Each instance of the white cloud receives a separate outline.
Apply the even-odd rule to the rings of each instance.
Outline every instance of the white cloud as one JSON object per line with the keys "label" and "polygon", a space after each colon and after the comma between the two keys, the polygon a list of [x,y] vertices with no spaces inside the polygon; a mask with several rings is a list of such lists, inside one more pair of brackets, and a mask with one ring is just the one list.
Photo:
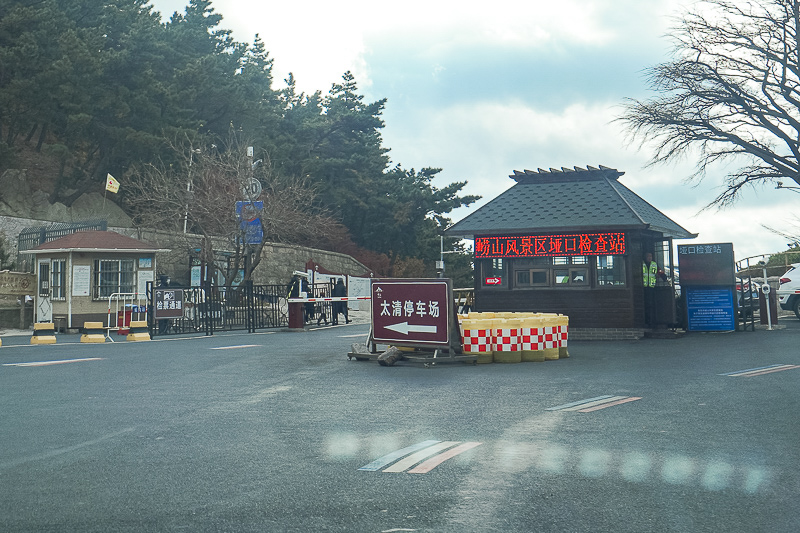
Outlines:
{"label": "white cloud", "polygon": [[[669,166],[645,167],[651,153],[626,144],[620,124],[612,122],[624,97],[643,95],[644,84],[636,74],[666,58],[670,45],[663,37],[690,0],[564,0],[560,2],[501,0],[491,2],[440,0],[355,0],[346,4],[312,0],[299,4],[258,2],[254,0],[217,0],[212,6],[225,17],[221,27],[233,29],[236,40],[249,42],[258,32],[274,60],[276,87],[291,70],[301,91],[327,90],[347,69],[354,73],[360,88],[370,99],[388,98],[383,138],[393,160],[406,168],[443,167],[437,185],[468,180],[464,193],[484,195],[480,204],[451,214],[456,221],[515,183],[507,177],[515,169],[605,165],[626,172],[620,181],[690,231],[699,232],[701,242],[734,242],[737,258],[786,248],[784,240],[764,229],[762,223],[780,227],[792,220],[797,204],[793,193],[767,190],[757,194],[746,191],[742,202],[724,211],[697,212],[715,197],[722,173],[711,175],[696,189],[683,182],[693,171],[692,159]],[[153,0],[155,7],[168,15],[189,0]]]}

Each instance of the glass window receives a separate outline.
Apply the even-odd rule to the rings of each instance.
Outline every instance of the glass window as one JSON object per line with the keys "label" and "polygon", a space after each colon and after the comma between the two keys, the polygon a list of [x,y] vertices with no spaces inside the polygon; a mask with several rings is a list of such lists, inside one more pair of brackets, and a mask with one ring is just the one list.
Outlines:
{"label": "glass window", "polygon": [[40,262],[39,265],[39,274],[38,278],[39,286],[39,297],[44,298],[49,298],[50,294],[50,263],[46,262]]}
{"label": "glass window", "polygon": [[62,300],[66,298],[66,283],[65,260],[53,260],[51,263],[51,298]]}
{"label": "glass window", "polygon": [[531,273],[531,285],[548,285],[548,276],[549,270],[532,270]]}
{"label": "glass window", "polygon": [[95,260],[94,265],[95,267],[93,289],[93,296],[95,299],[106,298],[115,293],[133,293],[135,290],[135,282],[134,259],[128,260]]}
{"label": "glass window", "polygon": [[625,286],[625,279],[624,256],[599,256],[596,258],[597,280],[598,286]]}
{"label": "glass window", "polygon": [[525,269],[523,270],[515,270],[515,287],[522,288],[537,286],[544,286],[548,285],[548,279],[549,269]]}
{"label": "glass window", "polygon": [[588,268],[574,268],[570,270],[570,284],[577,285],[588,285],[589,280],[588,275]]}
{"label": "glass window", "polygon": [[624,263],[626,259],[622,256],[570,256],[568,257],[548,257],[524,258],[507,260],[507,266],[510,266],[512,283],[514,288],[528,288],[543,287],[560,288],[569,287],[622,286],[626,285]]}
{"label": "glass window", "polygon": [[501,258],[495,258],[482,261],[482,268],[481,286],[486,287],[504,287],[508,286],[508,282],[506,278],[505,260]]}

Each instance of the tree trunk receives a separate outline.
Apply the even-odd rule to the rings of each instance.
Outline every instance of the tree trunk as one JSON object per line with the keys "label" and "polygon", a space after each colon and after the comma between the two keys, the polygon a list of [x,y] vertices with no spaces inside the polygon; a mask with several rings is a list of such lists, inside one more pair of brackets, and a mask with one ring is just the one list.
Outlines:
{"label": "tree trunk", "polygon": [[46,122],[42,124],[39,137],[36,148],[36,153],[40,152],[46,138],[48,128],[48,124]]}

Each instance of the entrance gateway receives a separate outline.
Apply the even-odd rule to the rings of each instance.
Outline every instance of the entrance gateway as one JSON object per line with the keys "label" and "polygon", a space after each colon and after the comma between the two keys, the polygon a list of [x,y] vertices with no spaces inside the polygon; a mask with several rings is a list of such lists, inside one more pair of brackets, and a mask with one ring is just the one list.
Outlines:
{"label": "entrance gateway", "polygon": [[349,353],[348,358],[360,360],[376,359],[379,354],[377,345],[394,346],[405,350],[403,359],[426,363],[463,361],[476,363],[477,355],[463,355],[460,330],[456,315],[451,280],[446,278],[426,279],[386,278],[371,280],[371,325],[366,353],[359,351]]}

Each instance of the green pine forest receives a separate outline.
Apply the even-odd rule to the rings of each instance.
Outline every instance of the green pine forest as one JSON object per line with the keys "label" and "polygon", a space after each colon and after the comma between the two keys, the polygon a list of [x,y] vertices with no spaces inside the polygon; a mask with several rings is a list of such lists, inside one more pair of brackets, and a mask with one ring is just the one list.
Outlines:
{"label": "green pine forest", "polygon": [[[294,208],[300,217],[322,224],[327,229],[313,238],[306,232],[281,232],[279,223],[269,237],[291,243],[318,247],[351,254],[380,275],[400,277],[434,276],[443,229],[451,223],[448,213],[479,198],[461,193],[466,182],[455,182],[438,189],[432,183],[441,168],[408,169],[391,161],[381,136],[386,99],[366,102],[352,73],[344,72],[340,82],[311,94],[297,91],[294,78],[275,81],[272,76],[272,57],[257,34],[251,43],[237,42],[223,24],[223,15],[207,0],[191,0],[184,13],[176,13],[165,23],[145,0],[0,0],[0,171],[24,167],[30,153],[49,162],[47,175],[30,177],[44,184],[51,200],[69,205],[86,192],[103,192],[106,175],[110,173],[123,185],[114,199],[134,220],[143,221],[141,210],[152,187],[136,180],[155,173],[185,190],[186,171],[201,163],[201,158],[186,160],[186,145],[196,152],[213,149],[241,155],[247,145],[255,147],[251,160],[264,162],[252,171],[267,192],[301,184],[306,200]],[[470,256],[455,239],[444,239],[445,250],[462,252],[446,255],[447,275],[454,278],[456,286],[472,286]]]}

